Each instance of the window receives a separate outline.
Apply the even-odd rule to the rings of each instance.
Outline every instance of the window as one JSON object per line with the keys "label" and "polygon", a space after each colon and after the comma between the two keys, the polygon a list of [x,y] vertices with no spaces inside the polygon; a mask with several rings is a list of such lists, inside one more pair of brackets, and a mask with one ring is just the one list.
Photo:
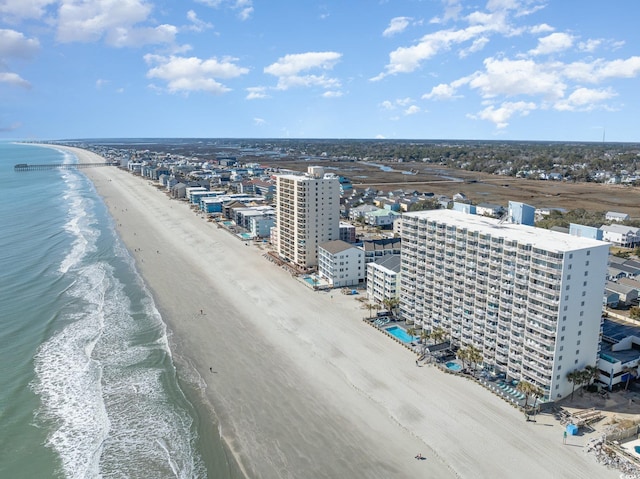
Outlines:
{"label": "window", "polygon": [[591,251],[589,249],[586,254],[588,256],[590,256]]}
{"label": "window", "polygon": [[587,281],[584,281],[583,284],[584,287],[588,286],[587,285]]}
{"label": "window", "polygon": [[558,360],[561,361],[562,361],[563,357],[564,356],[559,356]]}
{"label": "window", "polygon": [[574,364],[577,364],[578,363],[578,359],[577,358],[574,362]]}
{"label": "window", "polygon": [[568,284],[566,287],[567,292],[569,290],[570,288],[570,287]]}
{"label": "window", "polygon": [[563,316],[562,320],[565,321],[566,321],[567,317],[566,315],[564,316]]}
{"label": "window", "polygon": [[583,300],[581,303],[581,307],[584,307],[585,303]]}
{"label": "window", "polygon": [[557,375],[556,378],[556,380],[560,380],[560,375]]}
{"label": "window", "polygon": [[567,275],[567,280],[570,280],[571,279],[571,275],[569,275],[571,274]]}
{"label": "window", "polygon": [[560,346],[559,351],[563,351],[564,346]]}
{"label": "window", "polygon": [[588,260],[585,262],[585,266],[589,266],[589,264],[590,264]]}
{"label": "window", "polygon": [[561,336],[560,341],[564,341],[564,336]]}
{"label": "window", "polygon": [[584,315],[584,311],[580,311],[580,316],[582,317]]}
{"label": "window", "polygon": [[588,271],[585,271],[584,275],[585,277],[588,276]]}
{"label": "window", "polygon": [[580,340],[577,340],[577,344],[575,345],[579,346],[581,342]]}
{"label": "window", "polygon": [[569,255],[569,259],[572,259],[573,258],[573,254],[571,252]]}
{"label": "window", "polygon": [[564,332],[565,330],[565,326],[562,326],[562,327],[561,331]]}
{"label": "window", "polygon": [[569,296],[567,295],[565,295],[565,301],[568,301],[569,300]]}
{"label": "window", "polygon": [[578,336],[581,336],[581,330],[578,331]]}
{"label": "window", "polygon": [[561,369],[561,365],[558,365],[557,370],[560,371]]}
{"label": "window", "polygon": [[579,326],[582,326],[583,322],[582,320],[580,321],[579,322]]}
{"label": "window", "polygon": [[[576,350],[576,355],[579,355],[580,351],[578,350]],[[577,358],[575,362],[577,363],[578,362]]]}

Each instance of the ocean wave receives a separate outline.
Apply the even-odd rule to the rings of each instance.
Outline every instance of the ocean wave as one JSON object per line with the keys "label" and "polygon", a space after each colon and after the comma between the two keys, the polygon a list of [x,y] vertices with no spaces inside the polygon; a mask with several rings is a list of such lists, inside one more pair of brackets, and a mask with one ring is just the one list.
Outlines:
{"label": "ocean wave", "polygon": [[59,455],[62,475],[67,478],[156,477],[194,478],[207,477],[204,464],[196,449],[197,435],[187,400],[178,386],[165,326],[150,294],[135,269],[133,260],[112,230],[101,242],[95,202],[86,196],[88,186],[77,172],[62,175],[67,185],[65,200],[68,210],[65,234],[73,240],[71,247],[58,268],[70,284],[64,291],[65,306],[58,316],[63,328],[40,346],[35,357],[36,378],[31,387],[41,397],[41,406],[36,415],[36,423],[50,430],[46,444]]}

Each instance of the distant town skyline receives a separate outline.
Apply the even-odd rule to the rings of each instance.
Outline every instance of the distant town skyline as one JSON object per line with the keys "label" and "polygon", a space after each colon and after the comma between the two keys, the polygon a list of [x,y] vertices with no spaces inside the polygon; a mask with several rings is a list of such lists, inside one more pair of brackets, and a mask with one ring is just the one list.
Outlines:
{"label": "distant town skyline", "polygon": [[135,137],[468,139],[497,140],[637,142],[640,111],[640,36],[635,25],[640,9],[636,0],[622,0],[608,4],[593,0],[583,0],[577,4],[555,0],[489,0],[480,4],[464,0],[405,0],[301,2],[278,0],[266,3],[253,0],[86,0],[1,0],[0,15],[0,139],[127,138]]}

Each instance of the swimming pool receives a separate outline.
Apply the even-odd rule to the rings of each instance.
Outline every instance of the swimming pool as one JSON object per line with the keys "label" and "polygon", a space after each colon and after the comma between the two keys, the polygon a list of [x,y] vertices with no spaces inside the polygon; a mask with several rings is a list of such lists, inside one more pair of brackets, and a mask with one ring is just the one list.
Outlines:
{"label": "swimming pool", "polygon": [[459,363],[453,362],[447,362],[445,365],[447,368],[448,369],[452,371],[459,371],[463,368],[462,367]]}
{"label": "swimming pool", "polygon": [[402,328],[397,326],[393,326],[384,330],[388,331],[387,332],[401,341],[406,343],[417,340],[418,338],[410,335]]}
{"label": "swimming pool", "polygon": [[246,240],[250,240],[252,239],[252,235],[250,233],[242,232],[244,233],[239,233],[239,235],[242,239]]}
{"label": "swimming pool", "polygon": [[317,286],[319,283],[320,282],[316,279],[310,276],[306,276],[302,279],[310,285],[313,286]]}

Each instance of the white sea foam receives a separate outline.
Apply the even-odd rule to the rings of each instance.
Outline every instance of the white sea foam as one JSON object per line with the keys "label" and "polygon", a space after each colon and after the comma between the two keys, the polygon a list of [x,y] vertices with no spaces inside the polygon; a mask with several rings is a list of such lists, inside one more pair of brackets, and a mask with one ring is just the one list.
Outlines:
{"label": "white sea foam", "polygon": [[[187,478],[206,477],[206,471],[194,447],[196,440],[191,418],[186,409],[186,401],[177,387],[164,324],[150,295],[137,275],[126,249],[114,237],[112,257],[119,267],[89,256],[88,252],[97,251],[99,231],[95,221],[95,204],[83,197],[81,179],[77,173],[64,174],[69,190],[66,199],[70,215],[64,230],[73,238],[72,247],[60,266],[60,271],[72,279],[74,283],[65,293],[69,299],[67,307],[59,313],[66,326],[40,347],[35,358],[36,377],[33,388],[41,397],[42,405],[36,418],[51,431],[46,444],[59,454],[63,476],[69,478],[102,477],[166,477]],[[134,303],[116,274],[117,268],[136,293]]]}
{"label": "white sea foam", "polygon": [[63,178],[67,184],[67,192],[64,196],[65,202],[69,205],[68,214],[68,220],[64,227],[72,239],[72,248],[62,262],[59,269],[62,274],[67,273],[69,269],[78,264],[87,253],[95,250],[95,242],[99,234],[99,230],[91,225],[95,219],[89,212],[93,210],[93,202],[85,196],[81,194],[80,188],[82,188],[82,178],[77,172],[65,171]]}

